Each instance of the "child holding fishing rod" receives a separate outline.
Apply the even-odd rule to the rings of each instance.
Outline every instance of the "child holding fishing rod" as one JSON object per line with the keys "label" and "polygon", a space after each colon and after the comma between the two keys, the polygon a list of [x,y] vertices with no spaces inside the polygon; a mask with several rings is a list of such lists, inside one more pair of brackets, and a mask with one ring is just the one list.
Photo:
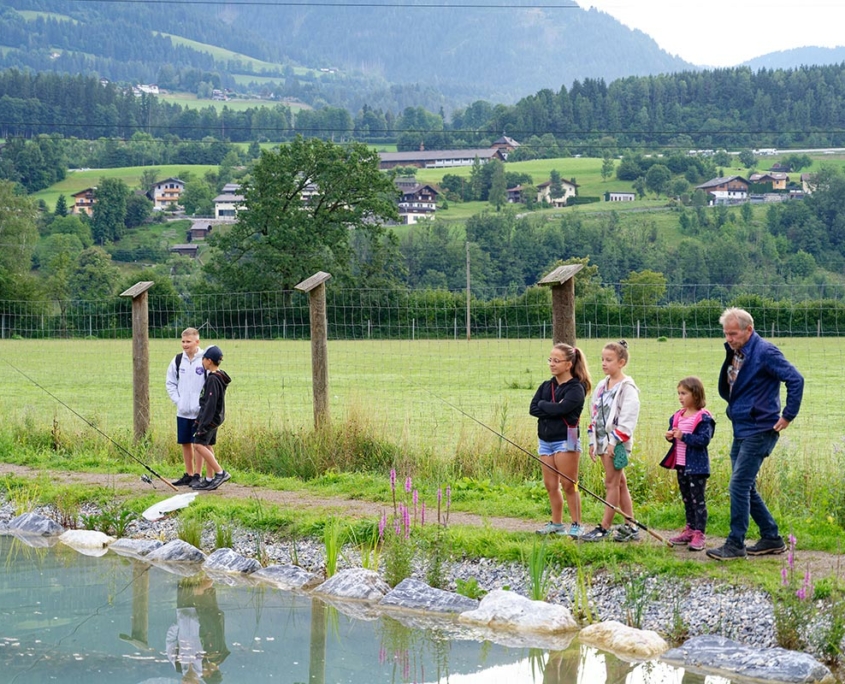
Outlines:
{"label": "child holding fishing rod", "polygon": [[[632,378],[623,373],[629,359],[627,341],[607,343],[602,350],[602,369],[606,377],[596,387],[591,403],[591,423],[589,429],[589,454],[594,463],[600,457],[605,472],[606,500],[609,505],[605,507],[601,523],[593,530],[581,536],[584,541],[600,541],[609,538],[616,507],[629,519],[633,520],[633,507],[624,469],[628,463],[633,443],[633,436],[640,410],[639,390]],[[623,520],[613,537],[615,541],[623,542],[639,540],[638,526]]]}
{"label": "child holding fishing rod", "polygon": [[705,487],[710,474],[708,447],[715,430],[715,422],[711,414],[704,408],[706,404],[704,385],[699,378],[691,376],[681,380],[676,388],[681,408],[670,418],[669,429],[665,434],[665,439],[673,444],[660,464],[663,468],[676,469],[678,484],[685,510],[686,526],[680,533],[669,540],[674,545],[688,545],[689,551],[702,551],[705,547],[705,533],[708,514],[705,498]]}
{"label": "child holding fishing rod", "polygon": [[[592,384],[585,358],[581,350],[564,343],[558,343],[552,348],[548,362],[553,377],[540,385],[531,401],[529,413],[538,419],[538,453],[543,466],[542,471],[544,484],[550,500],[552,520],[539,530],[538,534],[559,534],[579,538],[583,533],[581,517],[581,502],[577,484],[581,447],[579,431],[579,422],[587,394],[591,390]],[[569,526],[563,524],[563,498],[561,487],[565,496],[571,522]]]}

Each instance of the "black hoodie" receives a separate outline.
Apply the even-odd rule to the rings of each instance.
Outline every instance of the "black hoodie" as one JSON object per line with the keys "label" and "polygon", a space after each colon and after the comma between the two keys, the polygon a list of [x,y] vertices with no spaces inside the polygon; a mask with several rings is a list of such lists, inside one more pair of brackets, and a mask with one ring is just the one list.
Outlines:
{"label": "black hoodie", "polygon": [[225,416],[225,392],[231,379],[224,370],[219,369],[208,373],[205,384],[199,396],[200,411],[197,420],[197,433],[200,434],[218,426],[224,422]]}

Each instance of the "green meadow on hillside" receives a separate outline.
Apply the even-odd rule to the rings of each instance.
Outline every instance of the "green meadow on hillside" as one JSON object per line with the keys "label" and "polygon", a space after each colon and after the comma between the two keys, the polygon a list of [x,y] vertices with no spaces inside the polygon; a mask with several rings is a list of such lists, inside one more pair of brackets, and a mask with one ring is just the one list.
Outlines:
{"label": "green meadow on hillside", "polygon": [[195,94],[180,92],[159,94],[159,99],[171,103],[180,105],[184,108],[191,109],[201,109],[212,107],[219,112],[226,108],[232,111],[243,111],[250,109],[265,107],[271,108],[280,105],[287,107],[294,111],[300,111],[304,109],[312,109],[309,105],[298,102],[278,102],[259,99],[248,99],[236,98],[223,101],[219,100],[199,99]]}
{"label": "green meadow on hillside", "polygon": [[[96,187],[101,178],[117,178],[123,180],[130,189],[138,188],[142,173],[151,167],[119,167],[121,168],[73,170],[69,172],[64,180],[46,189],[32,194],[36,199],[43,200],[51,211],[55,209],[56,202],[60,194],[64,194],[69,206],[72,202],[71,195],[89,187]],[[158,179],[163,180],[169,177],[183,177],[187,171],[197,176],[202,176],[208,170],[217,170],[217,165],[162,165],[154,167],[159,170]]]}

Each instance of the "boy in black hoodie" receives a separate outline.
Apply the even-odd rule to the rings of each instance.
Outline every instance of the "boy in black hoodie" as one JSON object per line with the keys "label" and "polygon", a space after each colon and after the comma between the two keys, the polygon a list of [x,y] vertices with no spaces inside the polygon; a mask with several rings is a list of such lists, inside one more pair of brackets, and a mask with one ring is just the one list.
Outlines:
{"label": "boy in black hoodie", "polygon": [[207,474],[214,473],[213,478],[202,480],[190,486],[194,489],[205,491],[214,490],[230,479],[231,475],[218,464],[212,447],[216,442],[217,429],[225,420],[225,395],[226,389],[231,380],[227,373],[219,368],[224,354],[218,346],[210,346],[204,352],[202,362],[207,374],[205,385],[199,397],[200,408],[195,435],[195,449],[205,462]]}

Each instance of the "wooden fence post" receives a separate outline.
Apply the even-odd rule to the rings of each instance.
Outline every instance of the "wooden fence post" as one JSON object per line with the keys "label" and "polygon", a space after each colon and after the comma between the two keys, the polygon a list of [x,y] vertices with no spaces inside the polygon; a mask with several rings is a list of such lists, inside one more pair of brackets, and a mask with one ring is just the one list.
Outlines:
{"label": "wooden fence post", "polygon": [[571,264],[558,267],[539,281],[539,285],[552,286],[553,344],[563,342],[574,347],[576,343],[574,276],[583,268],[583,264]]}
{"label": "wooden fence post", "polygon": [[133,374],[133,415],[134,439],[136,443],[144,439],[148,431],[150,421],[149,372],[148,296],[147,292],[155,283],[151,281],[141,281],[119,295],[132,298],[132,329],[133,333],[132,352]]}
{"label": "wooden fence post", "polygon": [[326,427],[330,424],[327,345],[327,322],[325,282],[332,278],[331,274],[320,271],[295,286],[295,289],[309,293],[310,323],[312,374],[312,384],[314,419],[315,429]]}

